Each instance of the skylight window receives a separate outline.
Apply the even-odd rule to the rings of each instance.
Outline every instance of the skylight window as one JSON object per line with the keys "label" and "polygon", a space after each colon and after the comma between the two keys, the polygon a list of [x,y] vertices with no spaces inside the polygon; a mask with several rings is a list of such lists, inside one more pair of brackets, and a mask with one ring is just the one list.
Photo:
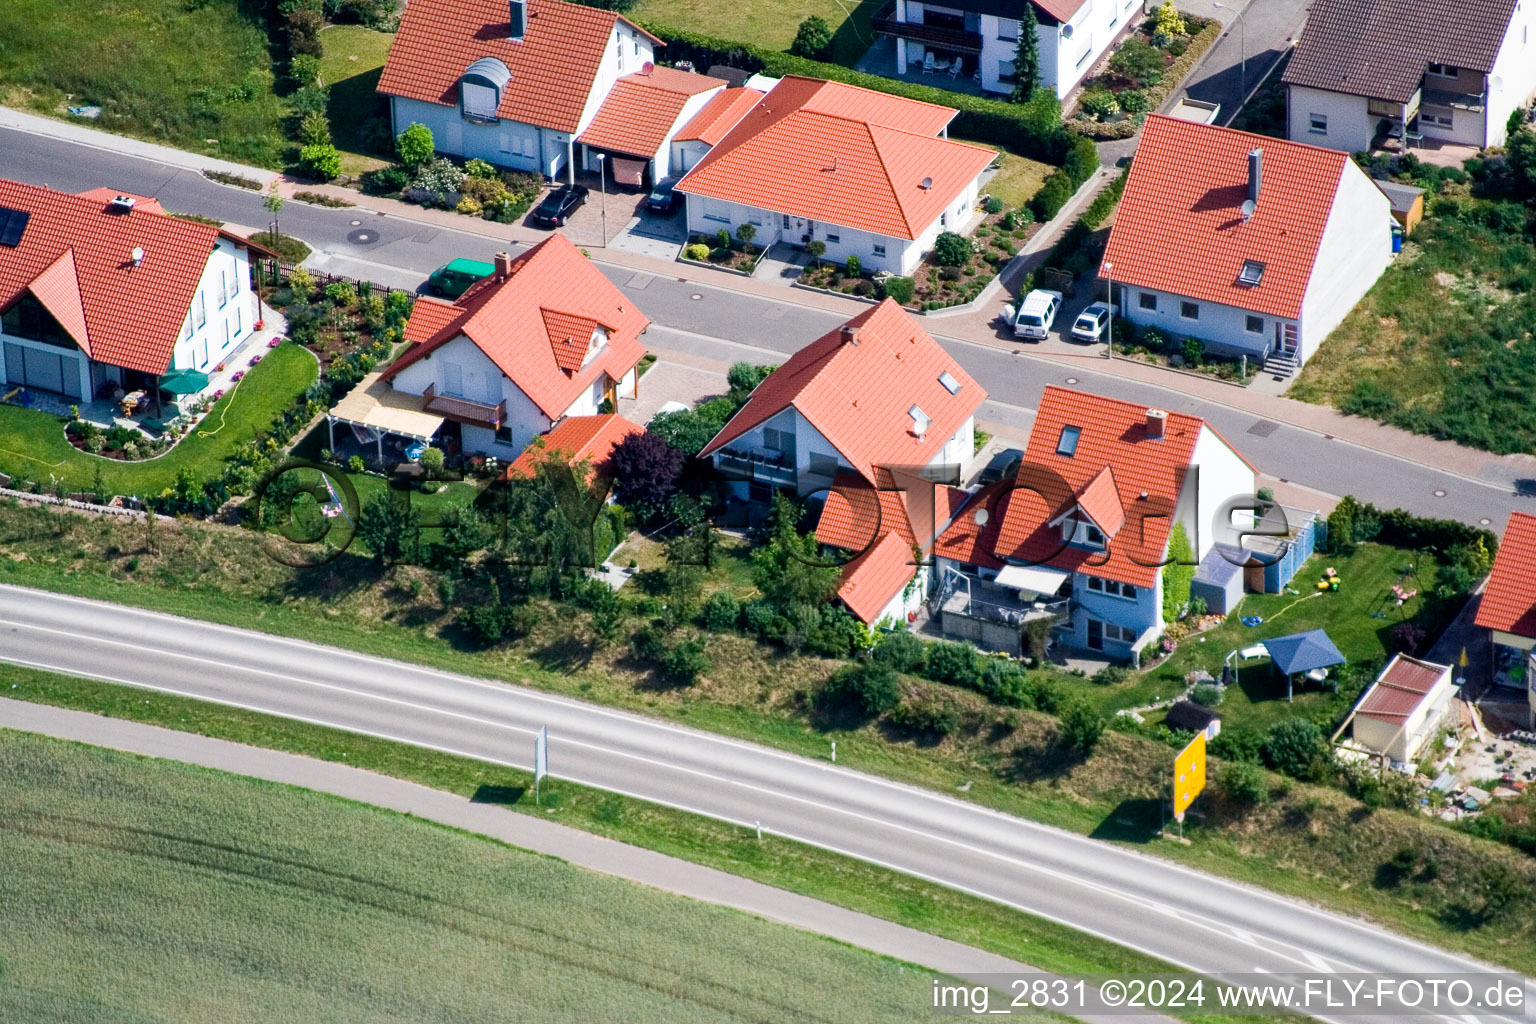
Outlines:
{"label": "skylight window", "polygon": [[909,410],[909,415],[913,422],[913,432],[920,438],[924,436],[930,424],[930,419],[924,411],[917,405],[913,405]]}
{"label": "skylight window", "polygon": [[1246,260],[1239,275],[1239,282],[1248,286],[1256,286],[1261,282],[1265,269],[1265,264],[1257,261]]}
{"label": "skylight window", "polygon": [[957,379],[949,372],[945,371],[939,376],[939,381],[951,395],[956,395],[961,391],[961,386]]}
{"label": "skylight window", "polygon": [[1063,427],[1058,442],[1056,450],[1057,454],[1067,457],[1073,457],[1079,440],[1081,428],[1069,425]]}

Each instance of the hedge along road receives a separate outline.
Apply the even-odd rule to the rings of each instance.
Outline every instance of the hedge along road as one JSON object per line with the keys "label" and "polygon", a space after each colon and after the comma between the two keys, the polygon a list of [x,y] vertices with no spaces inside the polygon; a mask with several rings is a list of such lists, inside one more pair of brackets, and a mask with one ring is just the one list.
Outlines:
{"label": "hedge along road", "polygon": [[536,731],[549,727],[549,769],[557,777],[709,816],[839,852],[1029,911],[1208,975],[1247,972],[1451,972],[1487,969],[1467,959],[1383,932],[1372,926],[1093,840],[1024,821],[944,796],[776,751],[550,695],[248,631],[24,588],[0,587],[1,658],[15,663],[206,699],[528,769]]}
{"label": "hedge along road", "polygon": [[[1346,490],[1383,508],[1402,507],[1419,515],[1452,518],[1500,530],[1512,507],[1536,511],[1536,470],[1468,450],[1468,469],[1461,476],[1310,430],[1264,420],[1240,407],[1196,398],[1179,390],[1182,378],[1169,374],[1167,386],[1146,384],[1096,369],[1101,363],[1087,358],[1069,366],[942,334],[950,322],[940,318],[922,323],[992,395],[983,415],[1026,429],[1046,383],[1068,383],[1084,390],[1205,417],[1266,473],[1334,495]],[[725,274],[719,287],[677,280],[661,262],[653,273],[603,263],[599,265],[654,321],[647,344],[724,361],[778,362],[842,321],[843,316],[790,301],[758,297],[731,290]],[[259,226],[269,219],[259,194],[213,183],[195,172],[97,147],[11,129],[0,129],[0,176],[76,191],[108,184],[160,199],[168,209],[205,214],[236,223]],[[437,267],[458,256],[487,259],[507,241],[355,209],[334,210],[290,202],[279,218],[284,232],[299,235],[332,260],[333,269],[395,287],[414,287]],[[1233,387],[1232,402],[1244,403],[1246,393]],[[115,137],[102,135],[102,147],[112,146]]]}

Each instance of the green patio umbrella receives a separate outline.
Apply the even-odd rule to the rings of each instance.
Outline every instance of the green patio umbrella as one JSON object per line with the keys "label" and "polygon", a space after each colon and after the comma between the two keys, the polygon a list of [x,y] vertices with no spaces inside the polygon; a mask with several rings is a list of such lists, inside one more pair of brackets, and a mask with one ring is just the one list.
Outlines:
{"label": "green patio umbrella", "polygon": [[184,369],[174,370],[160,377],[159,382],[160,389],[174,395],[183,395],[196,394],[209,386],[210,380],[208,374],[200,371]]}

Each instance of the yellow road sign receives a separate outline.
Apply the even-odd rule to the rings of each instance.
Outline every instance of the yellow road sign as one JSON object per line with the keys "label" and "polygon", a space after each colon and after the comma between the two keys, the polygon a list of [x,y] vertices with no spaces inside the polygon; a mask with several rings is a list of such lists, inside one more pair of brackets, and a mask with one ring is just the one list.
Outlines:
{"label": "yellow road sign", "polygon": [[1173,799],[1175,819],[1182,823],[1186,809],[1203,789],[1206,781],[1206,738],[1202,731],[1175,757],[1174,770]]}

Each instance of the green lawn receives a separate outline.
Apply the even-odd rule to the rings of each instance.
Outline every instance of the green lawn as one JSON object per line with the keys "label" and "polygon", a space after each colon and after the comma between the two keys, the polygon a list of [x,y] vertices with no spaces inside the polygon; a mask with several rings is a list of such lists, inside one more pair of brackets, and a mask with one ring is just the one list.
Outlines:
{"label": "green lawn", "polygon": [[[1219,678],[1227,653],[1275,637],[1322,627],[1349,662],[1383,661],[1395,647],[1390,632],[1401,622],[1430,614],[1422,595],[1399,607],[1388,599],[1390,587],[1400,582],[1406,588],[1424,592],[1434,584],[1435,564],[1432,557],[1376,544],[1363,544],[1353,556],[1316,555],[1305,564],[1290,585],[1298,594],[1249,594],[1219,628],[1184,642],[1172,657],[1130,681],[1107,689],[1084,681],[1081,689],[1110,709],[1138,706],[1183,690],[1185,675],[1200,668]],[[1268,660],[1255,660],[1239,671],[1237,686],[1230,687],[1220,708],[1225,726],[1240,724],[1265,729],[1283,719],[1331,703],[1332,691],[1298,681],[1293,705],[1286,702],[1284,678],[1273,672]],[[1320,593],[1313,588],[1327,566],[1337,570],[1343,583],[1339,592]],[[1255,615],[1265,620],[1259,627],[1245,627],[1239,619]],[[1402,570],[1416,563],[1418,576],[1403,577]]]}
{"label": "green lawn", "polygon": [[1344,411],[1496,453],[1536,452],[1536,405],[1529,400],[1536,384],[1536,244],[1528,233],[1494,231],[1450,217],[1426,216],[1393,265],[1309,361],[1288,395],[1306,401],[1331,404]]}
{"label": "green lawn", "polygon": [[668,27],[779,50],[787,50],[795,37],[799,23],[810,15],[820,15],[833,31],[831,62],[852,66],[876,41],[869,21],[886,0],[738,0],[731,2],[716,0],[640,0],[628,14],[641,22],[652,21]]}
{"label": "green lawn", "polygon": [[6,731],[0,733],[0,842],[7,868],[0,876],[0,1019],[135,1022],[170,1021],[368,1022],[556,1020],[609,1021],[908,1021],[927,1010],[931,973],[808,933],[591,872],[482,838],[332,797],[169,762]]}
{"label": "green lawn", "polygon": [[[333,141],[343,156],[342,173],[354,176],[385,165],[386,161],[364,151],[359,135],[362,124],[375,110],[379,100],[375,91],[394,35],[357,25],[332,25],[323,30],[320,36],[324,51],[321,60],[321,73],[324,82],[330,89],[328,109]],[[387,108],[381,113],[387,117]]]}
{"label": "green lawn", "polygon": [[1010,209],[1019,209],[1024,207],[1040,188],[1045,178],[1056,169],[1055,166],[1004,151],[1000,156],[1001,165],[996,175],[985,184],[985,191],[999,199]]}
{"label": "green lawn", "polygon": [[265,429],[280,412],[294,402],[318,375],[315,357],[298,345],[286,344],[269,351],[255,368],[217,403],[195,431],[166,454],[154,459],[132,462],[105,459],[74,448],[64,437],[64,421],[53,415],[16,406],[0,405],[0,471],[44,482],[56,477],[71,490],[91,491],[98,465],[111,494],[155,495],[171,485],[179,469],[189,468],[205,481],[221,474],[224,461],[239,443],[249,440],[257,429]]}
{"label": "green lawn", "polygon": [[[413,507],[421,509],[441,508],[451,505],[465,505],[473,503],[489,481],[458,480],[448,482],[446,487],[432,494],[425,493],[417,487],[412,489],[411,500]],[[291,453],[298,458],[321,461],[321,450],[329,443],[329,431],[323,421],[292,446]],[[356,491],[360,505],[387,491],[390,485],[382,476],[372,473],[354,473],[346,472],[346,476],[350,479]],[[338,427],[338,437],[346,427]]]}
{"label": "green lawn", "polygon": [[288,107],[273,91],[272,57],[261,16],[265,5],[251,0],[139,0],[131,4],[104,5],[94,0],[6,0],[0,22],[0,101],[63,118],[66,106],[100,105],[104,114],[90,125],[166,143],[195,152],[268,167],[280,167],[283,157],[282,122]]}

